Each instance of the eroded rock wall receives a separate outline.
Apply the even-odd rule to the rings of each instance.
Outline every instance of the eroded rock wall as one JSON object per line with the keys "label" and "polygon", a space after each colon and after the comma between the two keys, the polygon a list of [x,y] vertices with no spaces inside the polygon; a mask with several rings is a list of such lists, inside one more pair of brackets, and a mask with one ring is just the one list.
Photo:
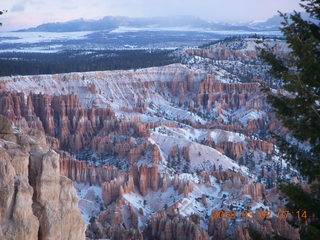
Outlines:
{"label": "eroded rock wall", "polygon": [[4,240],[50,240],[57,239],[68,240],[85,239],[85,231],[86,227],[78,207],[78,200],[76,192],[70,179],[60,175],[60,162],[58,154],[47,146],[44,133],[38,130],[29,130],[25,133],[17,132],[10,134],[0,134],[0,212],[0,238]]}

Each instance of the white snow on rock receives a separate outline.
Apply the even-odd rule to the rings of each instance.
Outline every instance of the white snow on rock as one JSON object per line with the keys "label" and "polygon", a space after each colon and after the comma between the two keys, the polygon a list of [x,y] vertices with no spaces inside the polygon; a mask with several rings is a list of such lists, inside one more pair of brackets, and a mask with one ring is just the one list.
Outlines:
{"label": "white snow on rock", "polygon": [[228,131],[217,129],[214,130],[210,132],[210,137],[214,140],[215,144],[218,144],[222,142],[231,142],[236,143],[245,141],[246,136],[242,134]]}
{"label": "white snow on rock", "polygon": [[[184,129],[176,128],[162,127],[158,127],[152,132],[151,139],[158,145],[160,149],[167,158],[173,146],[177,146],[178,148],[189,147],[189,152],[190,166],[192,170],[201,169],[212,170],[214,165],[218,168],[220,166],[222,169],[227,170],[229,169],[240,170],[239,165],[232,160],[215,149],[205,145],[195,142],[202,133],[201,130],[197,130],[189,131]],[[242,137],[238,136],[239,140]],[[193,131],[194,135],[191,134]]]}
{"label": "white snow on rock", "polygon": [[83,217],[87,224],[89,224],[91,217],[97,217],[99,214],[104,205],[103,204],[102,195],[102,191],[101,187],[97,186],[90,186],[86,184],[74,182],[74,187],[76,188],[78,196],[80,199],[78,205]]}
{"label": "white snow on rock", "polygon": [[258,110],[253,109],[249,111],[238,111],[238,113],[236,115],[241,123],[246,127],[247,126],[249,121],[256,120],[263,118],[266,114],[266,112]]}
{"label": "white snow on rock", "polygon": [[[136,209],[140,209],[143,211],[143,215],[139,215],[139,227],[140,229],[146,226],[148,221],[153,214],[163,209],[168,208],[175,204],[178,204],[179,212],[182,216],[188,216],[193,213],[197,214],[203,218],[207,218],[211,216],[212,210],[217,209],[221,205],[223,192],[220,186],[216,183],[213,177],[212,178],[211,184],[199,184],[199,179],[195,178],[190,174],[184,174],[178,177],[182,179],[189,180],[195,183],[194,190],[190,193],[188,197],[185,197],[184,194],[180,194],[172,187],[170,187],[164,192],[160,190],[156,192],[149,190],[147,195],[143,196],[137,193],[128,193],[123,195],[123,198],[132,206]],[[204,194],[208,200],[208,205],[209,206],[205,207],[201,199]],[[208,228],[205,225],[204,228]]]}

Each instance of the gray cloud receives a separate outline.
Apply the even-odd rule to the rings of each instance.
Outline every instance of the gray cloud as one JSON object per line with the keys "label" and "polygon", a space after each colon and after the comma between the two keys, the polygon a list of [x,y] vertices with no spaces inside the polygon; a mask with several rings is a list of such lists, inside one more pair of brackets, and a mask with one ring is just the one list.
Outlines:
{"label": "gray cloud", "polygon": [[107,16],[118,16],[141,17],[187,15],[192,15],[206,20],[220,22],[240,22],[255,20],[264,20],[277,14],[278,10],[285,12],[290,12],[294,10],[300,10],[299,4],[300,0],[40,0],[12,0],[5,1],[1,7],[12,10],[7,15],[9,23],[5,24],[0,30],[6,30],[6,26],[10,26],[10,31],[13,30],[11,26],[16,25],[15,29],[24,28],[38,25],[47,22],[66,21],[79,18],[92,19],[98,19]]}
{"label": "gray cloud", "polygon": [[25,6],[21,3],[14,5],[11,9],[12,12],[23,12],[25,10]]}

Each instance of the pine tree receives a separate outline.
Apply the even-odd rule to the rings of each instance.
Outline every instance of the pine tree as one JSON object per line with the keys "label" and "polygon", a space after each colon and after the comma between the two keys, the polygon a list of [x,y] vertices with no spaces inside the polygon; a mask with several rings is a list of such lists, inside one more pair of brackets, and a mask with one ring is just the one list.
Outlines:
{"label": "pine tree", "polygon": [[[270,74],[280,82],[280,84],[285,91],[281,93],[265,89],[268,94],[268,101],[274,109],[277,117],[281,121],[282,125],[289,129],[291,137],[275,135],[281,152],[284,159],[291,163],[301,174],[307,181],[311,190],[307,191],[298,184],[288,183],[281,184],[280,188],[287,198],[288,202],[286,206],[293,213],[295,217],[292,223],[294,226],[299,227],[301,239],[317,239],[320,235],[320,149],[320,28],[319,24],[320,18],[320,0],[302,0],[301,5],[310,16],[309,20],[303,19],[299,13],[295,12],[289,16],[285,14],[280,13],[283,19],[281,30],[291,51],[288,56],[277,56],[272,48],[261,49],[261,56],[271,67]],[[296,211],[307,211],[307,219],[297,219]]]}

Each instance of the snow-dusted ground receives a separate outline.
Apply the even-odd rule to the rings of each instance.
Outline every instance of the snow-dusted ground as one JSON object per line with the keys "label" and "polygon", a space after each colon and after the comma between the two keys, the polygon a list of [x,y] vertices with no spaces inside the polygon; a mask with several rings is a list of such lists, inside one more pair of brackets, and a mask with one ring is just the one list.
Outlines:
{"label": "snow-dusted ground", "polygon": [[[184,194],[179,194],[173,187],[169,187],[166,191],[163,192],[160,190],[156,192],[149,190],[147,195],[145,196],[135,193],[129,193],[123,195],[124,199],[131,205],[137,209],[142,209],[144,214],[139,216],[139,227],[146,227],[146,221],[150,219],[151,215],[167,207],[168,208],[177,203],[178,203],[179,213],[184,216],[188,216],[193,213],[195,213],[205,220],[207,220],[211,215],[212,210],[217,209],[221,205],[222,197],[224,193],[221,188],[216,182],[215,178],[211,177],[211,184],[199,184],[197,177],[190,174],[183,174],[179,176],[182,179],[189,180],[195,183],[194,191],[190,193],[188,197],[184,197]],[[207,207],[202,203],[201,198],[204,194],[207,197],[208,203]]]}
{"label": "snow-dusted ground", "polygon": [[239,165],[231,159],[226,156],[213,148],[199,143],[197,142],[206,138],[205,136],[209,134],[215,142],[226,141],[236,142],[237,141],[244,141],[244,135],[220,130],[209,131],[207,130],[200,130],[188,128],[183,129],[181,128],[171,128],[163,126],[155,128],[152,132],[151,138],[155,144],[159,146],[160,149],[163,156],[167,159],[174,145],[181,149],[185,147],[189,147],[190,168],[192,172],[198,169],[209,171],[213,169],[215,164],[216,169],[220,168],[226,170],[230,169],[231,170],[241,171]]}
{"label": "snow-dusted ground", "polygon": [[234,117],[238,119],[246,128],[248,121],[262,119],[264,116],[265,118],[266,112],[264,111],[257,110],[251,109],[253,110],[246,111],[245,108],[243,108],[238,110],[234,113]]}
{"label": "snow-dusted ground", "polygon": [[97,217],[102,209],[104,208],[104,204],[102,198],[102,191],[101,187],[97,186],[90,186],[82,183],[78,183],[74,182],[74,187],[76,188],[78,197],[80,198],[78,205],[84,219],[87,224],[89,224],[91,218],[93,217]]}
{"label": "snow-dusted ground", "polygon": [[[178,53],[184,57],[183,63],[187,65],[191,69],[196,69],[205,71],[216,76],[221,81],[229,83],[244,82],[250,82],[254,79],[262,82],[266,81],[268,85],[273,78],[268,73],[270,66],[266,64],[258,57],[257,50],[256,48],[263,48],[265,44],[274,49],[280,55],[286,56],[291,51],[284,40],[272,38],[268,39],[256,38],[248,38],[234,37],[236,38],[225,40],[219,40],[205,46],[192,49],[196,51],[184,50],[185,51],[180,50]],[[278,87],[274,82],[272,87]]]}
{"label": "snow-dusted ground", "polygon": [[[140,69],[136,71],[132,70],[125,71],[121,70],[117,71],[90,72],[47,75],[27,76],[17,76],[13,78],[4,77],[0,78],[0,82],[10,80],[7,86],[9,90],[21,91],[27,93],[31,92],[38,93],[45,93],[53,95],[57,95],[74,93],[79,96],[81,101],[85,107],[92,107],[93,102],[101,107],[107,107],[111,105],[114,109],[118,109],[122,107],[129,107],[140,98],[145,99],[143,84],[154,81],[161,82],[171,82],[173,78],[177,76],[177,73],[181,74],[180,78],[183,79],[190,70],[180,64],[174,64],[163,67]],[[159,102],[164,99],[158,94],[152,94],[152,91],[146,100]],[[97,89],[97,93],[89,93],[88,86],[94,83]],[[141,85],[139,88],[132,88],[132,82]],[[206,74],[199,74],[199,79],[203,78]],[[155,91],[152,88],[148,90]]]}
{"label": "snow-dusted ground", "polygon": [[[127,202],[129,204],[137,210],[142,209],[143,211],[143,215],[139,215],[139,228],[143,229],[145,227],[153,214],[167,207],[168,208],[177,203],[181,215],[188,216],[193,213],[198,214],[203,219],[202,222],[206,221],[211,216],[211,212],[216,209],[219,209],[221,205],[225,200],[223,195],[227,196],[228,193],[224,192],[214,177],[210,177],[211,184],[201,184],[196,174],[185,174],[178,175],[180,179],[193,182],[195,185],[193,192],[186,198],[183,194],[179,194],[173,187],[170,187],[165,191],[160,190],[156,192],[149,190],[147,195],[143,196],[135,192],[124,194],[123,197]],[[79,208],[87,224],[89,224],[91,217],[98,217],[100,211],[105,209],[102,198],[102,189],[98,186],[91,186],[80,183],[74,183],[78,196],[80,199],[79,204]],[[208,206],[204,206],[201,198],[204,194],[207,198]]]}
{"label": "snow-dusted ground", "polygon": [[246,136],[243,134],[233,132],[217,129],[214,130],[209,132],[211,138],[214,140],[215,144],[218,144],[222,142],[231,142],[236,143],[245,141]]}

